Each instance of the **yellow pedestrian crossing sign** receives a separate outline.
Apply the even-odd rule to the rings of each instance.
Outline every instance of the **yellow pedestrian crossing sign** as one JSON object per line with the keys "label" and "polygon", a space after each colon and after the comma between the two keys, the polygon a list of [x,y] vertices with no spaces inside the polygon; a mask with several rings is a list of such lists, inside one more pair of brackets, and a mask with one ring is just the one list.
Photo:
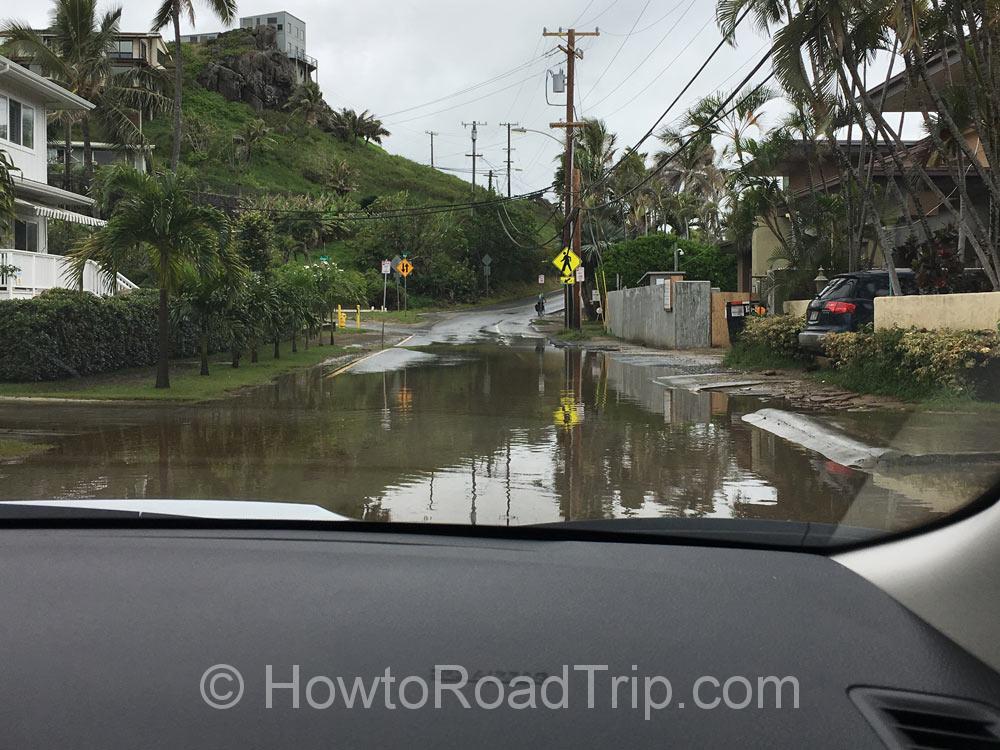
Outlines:
{"label": "yellow pedestrian crossing sign", "polygon": [[553,260],[553,265],[560,271],[560,282],[565,285],[572,285],[574,282],[574,273],[582,262],[579,256],[574,253],[570,248],[564,248]]}

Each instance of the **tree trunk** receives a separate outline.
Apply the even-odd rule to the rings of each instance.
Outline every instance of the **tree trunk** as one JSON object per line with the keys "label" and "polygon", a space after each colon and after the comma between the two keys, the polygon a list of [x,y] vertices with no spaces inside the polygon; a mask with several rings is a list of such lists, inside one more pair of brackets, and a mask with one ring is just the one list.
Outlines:
{"label": "tree trunk", "polygon": [[233,348],[232,353],[232,360],[231,365],[233,369],[239,369],[242,355],[242,351],[238,348]]}
{"label": "tree trunk", "polygon": [[89,188],[92,180],[93,172],[93,157],[89,117],[85,114],[80,120],[83,145],[83,153],[84,167],[83,180],[85,190]]}
{"label": "tree trunk", "polygon": [[182,130],[183,126],[182,119],[183,56],[181,46],[181,35],[179,19],[181,10],[179,0],[173,0],[173,19],[175,48],[174,55],[174,65],[175,69],[174,86],[173,139],[171,157],[171,170],[176,172],[180,162]]}
{"label": "tree trunk", "polygon": [[273,348],[273,359],[280,359],[280,339],[277,334],[274,339]]}
{"label": "tree trunk", "polygon": [[251,363],[254,364],[258,363],[259,358],[258,351],[258,347],[255,345],[251,347],[250,355],[251,357]]}
{"label": "tree trunk", "polygon": [[210,374],[209,370],[208,347],[208,335],[204,325],[199,338],[201,364],[200,375],[207,376]]}
{"label": "tree trunk", "polygon": [[298,347],[297,343],[298,339],[298,335],[297,332],[293,332],[291,339],[291,353],[298,353]]}
{"label": "tree trunk", "polygon": [[161,286],[159,293],[158,322],[158,360],[155,388],[160,389],[166,389],[170,388],[169,375],[169,322],[168,293],[166,288]]}
{"label": "tree trunk", "polygon": [[329,313],[330,321],[330,345],[333,346],[335,345],[335,338],[336,320],[334,311],[331,309]]}

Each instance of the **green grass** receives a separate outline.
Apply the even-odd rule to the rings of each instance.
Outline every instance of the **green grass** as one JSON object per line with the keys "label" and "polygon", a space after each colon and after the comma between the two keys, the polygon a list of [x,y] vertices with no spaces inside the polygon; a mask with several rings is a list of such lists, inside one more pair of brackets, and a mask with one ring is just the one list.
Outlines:
{"label": "green grass", "polygon": [[415,324],[420,322],[424,313],[429,311],[427,309],[411,310],[387,311],[377,311],[373,312],[369,311],[362,311],[362,323],[368,322],[381,323],[381,322],[403,324]]}
{"label": "green grass", "polygon": [[910,402],[932,403],[943,404],[959,400],[972,401],[971,397],[958,394],[942,386],[929,385],[897,373],[888,374],[874,363],[865,363],[864,365],[840,369],[826,369],[812,374],[818,381],[863,394],[886,396]]}
{"label": "green grass", "polygon": [[735,369],[758,370],[779,369],[790,370],[801,370],[805,369],[805,363],[792,357],[780,355],[764,347],[741,344],[735,344],[726,354],[723,361],[724,365]]}
{"label": "green grass", "polygon": [[52,446],[45,444],[28,442],[14,439],[0,439],[0,460],[25,458],[26,457],[49,450]]}
{"label": "green grass", "polygon": [[[186,142],[182,153],[182,162],[196,169],[199,177],[209,189],[231,194],[240,190],[316,194],[324,192],[325,186],[306,177],[304,173],[345,161],[352,167],[357,188],[354,195],[359,197],[409,191],[415,199],[430,203],[465,202],[469,197],[469,184],[460,179],[394,154],[375,144],[342,141],[316,128],[308,128],[296,117],[281,111],[256,112],[246,104],[228,101],[221,95],[207,90],[195,82],[197,71],[204,63],[205,49],[185,44],[184,51],[189,67],[184,93],[184,115],[187,122],[199,121],[209,123],[213,130],[207,155],[196,154]],[[270,145],[255,154],[250,162],[233,164],[233,138],[250,120],[263,119],[272,130]],[[146,124],[146,135],[156,147],[155,154],[162,167],[170,152],[172,126],[168,116],[162,116]]]}
{"label": "green grass", "polygon": [[571,342],[580,341],[586,341],[598,337],[607,336],[603,323],[586,321],[582,323],[580,330],[562,328],[555,336],[559,340]]}
{"label": "green grass", "polygon": [[316,365],[329,358],[344,354],[347,350],[342,347],[313,346],[307,351],[300,344],[298,353],[292,353],[287,342],[282,347],[282,357],[276,360],[272,358],[272,350],[269,346],[261,349],[259,363],[251,364],[248,357],[244,358],[239,368],[232,368],[228,359],[214,358],[211,364],[209,377],[199,375],[199,362],[190,360],[171,362],[171,389],[159,390],[154,388],[155,368],[136,368],[115,373],[69,380],[37,383],[0,383],[0,396],[48,398],[114,400],[201,401],[222,398],[241,388],[266,384],[279,375],[295,370]]}

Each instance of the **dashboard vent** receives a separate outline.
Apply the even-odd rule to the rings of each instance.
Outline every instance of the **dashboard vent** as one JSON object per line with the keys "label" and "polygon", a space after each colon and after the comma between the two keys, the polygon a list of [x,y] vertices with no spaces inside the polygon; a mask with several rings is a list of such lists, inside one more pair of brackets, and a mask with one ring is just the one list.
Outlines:
{"label": "dashboard vent", "polygon": [[1000,750],[1000,713],[985,704],[950,697],[873,688],[853,688],[848,694],[866,717],[885,744],[894,750],[898,748],[926,750]]}

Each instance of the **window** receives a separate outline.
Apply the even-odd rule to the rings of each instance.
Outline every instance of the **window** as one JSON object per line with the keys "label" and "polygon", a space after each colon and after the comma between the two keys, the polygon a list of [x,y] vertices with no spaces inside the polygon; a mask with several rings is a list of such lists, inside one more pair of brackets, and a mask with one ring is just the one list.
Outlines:
{"label": "window", "polygon": [[18,101],[7,97],[0,96],[0,138],[29,149],[34,148],[34,108]]}
{"label": "window", "polygon": [[147,45],[145,41],[140,41],[140,58],[144,60],[148,60],[148,49]]}
{"label": "window", "polygon": [[278,31],[282,31],[283,29],[283,24],[279,24],[281,23],[277,24],[277,29]]}
{"label": "window", "polygon": [[34,252],[38,252],[38,222],[15,219],[14,224],[14,249],[18,250]]}
{"label": "window", "polygon": [[117,41],[114,49],[112,49],[110,56],[114,59],[133,59],[133,45],[132,40],[127,39]]}
{"label": "window", "polygon": [[267,20],[267,24],[270,25],[277,25],[277,18],[275,17],[268,17]]}

